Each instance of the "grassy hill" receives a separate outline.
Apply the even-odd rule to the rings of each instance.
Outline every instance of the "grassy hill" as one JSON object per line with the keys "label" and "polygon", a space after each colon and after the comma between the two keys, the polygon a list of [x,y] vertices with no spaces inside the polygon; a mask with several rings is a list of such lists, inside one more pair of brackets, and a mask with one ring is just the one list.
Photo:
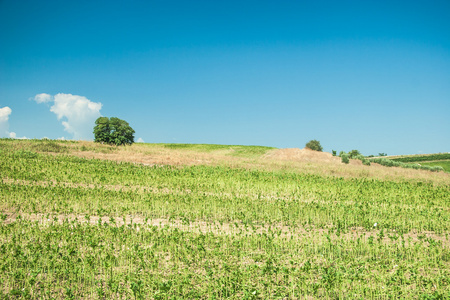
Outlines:
{"label": "grassy hill", "polygon": [[356,159],[346,165],[330,154],[298,149],[281,149],[253,146],[157,144],[138,144],[120,148],[86,142],[60,141],[20,141],[2,139],[0,143],[0,266],[1,298],[62,298],[226,299],[381,298],[450,298],[450,199],[450,178],[448,173],[385,167],[374,164],[366,166]]}

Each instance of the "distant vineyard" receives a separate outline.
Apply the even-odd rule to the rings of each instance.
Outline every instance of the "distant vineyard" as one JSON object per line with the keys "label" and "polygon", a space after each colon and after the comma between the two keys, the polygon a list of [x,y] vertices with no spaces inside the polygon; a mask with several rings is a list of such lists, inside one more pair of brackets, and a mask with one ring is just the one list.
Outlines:
{"label": "distant vineyard", "polygon": [[437,154],[425,155],[417,156],[411,156],[403,157],[393,158],[390,160],[401,162],[414,162],[431,161],[442,160],[446,160],[450,159],[450,153],[441,153]]}
{"label": "distant vineyard", "polygon": [[422,165],[411,163],[406,163],[398,161],[394,161],[393,159],[383,158],[373,158],[368,161],[375,163],[388,167],[398,167],[414,169],[418,170],[418,169],[422,170],[426,170],[434,172],[437,172],[444,171],[444,168],[441,166],[436,166]]}

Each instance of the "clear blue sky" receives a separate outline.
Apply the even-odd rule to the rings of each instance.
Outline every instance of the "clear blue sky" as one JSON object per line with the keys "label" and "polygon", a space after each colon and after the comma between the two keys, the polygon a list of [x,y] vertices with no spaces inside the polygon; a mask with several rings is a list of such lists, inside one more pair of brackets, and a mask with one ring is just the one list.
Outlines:
{"label": "clear blue sky", "polygon": [[[406,154],[444,152],[450,151],[450,1],[146,1],[34,1],[0,0],[0,109],[7,107],[0,115],[1,135],[34,138],[73,138],[94,139],[90,131],[92,119],[100,115],[125,119],[136,131],[136,139],[140,138],[147,142],[236,144],[302,148],[311,139],[319,139],[325,151],[358,149],[364,154]],[[79,100],[83,103],[101,103],[101,109],[84,113],[85,106],[63,106]],[[38,103],[36,95],[45,94],[49,102]]]}

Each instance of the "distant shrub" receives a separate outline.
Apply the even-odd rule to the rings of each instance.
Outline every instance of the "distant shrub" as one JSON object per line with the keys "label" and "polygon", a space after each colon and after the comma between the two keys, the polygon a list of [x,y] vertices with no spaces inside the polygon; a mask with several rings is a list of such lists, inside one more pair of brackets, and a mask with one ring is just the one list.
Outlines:
{"label": "distant shrub", "polygon": [[352,150],[348,152],[349,158],[356,158],[362,154],[357,150]]}
{"label": "distant shrub", "polygon": [[344,151],[340,151],[339,156],[339,157],[343,157],[341,156],[347,153]]}
{"label": "distant shrub", "polygon": [[332,155],[335,156],[336,156],[337,152],[336,150],[332,150]]}
{"label": "distant shrub", "polygon": [[342,163],[348,164],[349,162],[349,158],[348,154],[344,153],[341,155],[340,155]]}
{"label": "distant shrub", "polygon": [[440,166],[433,166],[431,171],[436,172],[444,171],[444,168]]}
{"label": "distant shrub", "polygon": [[444,169],[442,167],[438,166],[433,167],[431,166],[422,166],[418,164],[414,164],[406,163],[395,161],[385,158],[374,158],[369,160],[372,162],[377,163],[384,166],[391,167],[398,167],[416,169],[426,170],[430,171],[435,172],[443,171]]}
{"label": "distant shrub", "polygon": [[364,166],[365,165],[370,166],[370,160],[366,159],[363,155],[359,155],[354,158],[361,160]]}
{"label": "distant shrub", "polygon": [[387,156],[387,153],[380,153],[377,155],[382,156]]}
{"label": "distant shrub", "polygon": [[319,141],[315,140],[312,140],[308,142],[305,147],[315,151],[319,151],[322,152],[323,150],[323,149]]}
{"label": "distant shrub", "polygon": [[365,159],[363,160],[362,161],[363,165],[365,165],[370,166],[371,164],[370,160]]}

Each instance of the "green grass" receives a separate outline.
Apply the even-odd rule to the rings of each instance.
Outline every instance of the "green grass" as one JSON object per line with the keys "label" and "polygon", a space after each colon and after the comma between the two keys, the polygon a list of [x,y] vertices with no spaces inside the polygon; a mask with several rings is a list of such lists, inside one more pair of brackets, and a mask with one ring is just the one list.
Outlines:
{"label": "green grass", "polygon": [[423,165],[416,163],[406,163],[398,161],[396,161],[386,158],[372,158],[366,161],[377,163],[384,166],[389,167],[397,167],[413,169],[419,170],[418,169],[430,171],[435,172],[440,172],[445,170],[443,168],[439,166],[435,166]]}
{"label": "green grass", "polygon": [[258,146],[227,145],[209,144],[155,144],[157,145],[161,145],[169,149],[179,149],[196,151],[201,152],[206,152],[219,151],[224,150],[228,152],[228,155],[246,157],[254,157],[262,155],[266,153],[267,151],[275,149],[274,147]]}
{"label": "green grass", "polygon": [[439,166],[443,168],[445,172],[450,172],[450,160],[441,160],[443,161],[429,162],[421,162],[420,164],[422,165],[436,167],[434,166]]}
{"label": "green grass", "polygon": [[87,225],[69,221],[60,224],[50,221],[43,225],[27,221],[17,221],[11,224],[0,226],[0,235],[2,239],[0,264],[3,294],[7,298],[50,298],[67,299],[75,298],[202,299],[264,299],[312,297],[317,298],[381,298],[386,297],[436,299],[450,296],[448,286],[450,252],[440,241],[425,237],[414,244],[405,236],[398,234],[391,235],[388,243],[378,236],[358,235],[351,239],[341,238],[335,235],[306,233],[293,238],[278,234],[276,230],[268,230],[261,234],[218,234],[185,232],[176,228],[151,226],[139,224],[117,226],[105,223],[94,225]]}
{"label": "green grass", "polygon": [[[357,299],[386,298],[443,299],[450,297],[450,184],[435,185],[427,182],[330,177],[290,171],[270,171],[234,168],[224,166],[148,167],[134,164],[73,157],[62,151],[59,155],[49,155],[33,146],[40,143],[17,144],[0,140],[0,298],[87,299],[259,299],[342,298]],[[194,151],[224,151],[238,146],[190,145],[185,148]],[[267,148],[241,146],[246,156]]]}
{"label": "green grass", "polygon": [[450,153],[440,153],[436,154],[418,155],[402,156],[400,157],[388,158],[395,161],[407,163],[408,162],[423,162],[428,161],[445,160],[449,160],[450,158]]}

